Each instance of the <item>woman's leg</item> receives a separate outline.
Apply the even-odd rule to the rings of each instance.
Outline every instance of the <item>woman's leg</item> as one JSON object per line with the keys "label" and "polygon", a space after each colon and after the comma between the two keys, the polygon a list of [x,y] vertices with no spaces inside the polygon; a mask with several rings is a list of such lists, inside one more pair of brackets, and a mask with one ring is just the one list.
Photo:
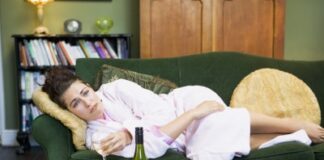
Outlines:
{"label": "woman's leg", "polygon": [[[324,142],[324,129],[320,126],[316,124],[309,122],[294,119],[290,118],[278,118],[269,116],[262,114],[251,112],[250,111],[251,121],[251,135],[258,134],[285,134],[294,132],[301,129],[304,129],[314,144],[315,143],[320,143]],[[267,137],[271,139],[271,136],[267,135],[269,136],[267,136],[260,138],[264,140],[268,138]]]}

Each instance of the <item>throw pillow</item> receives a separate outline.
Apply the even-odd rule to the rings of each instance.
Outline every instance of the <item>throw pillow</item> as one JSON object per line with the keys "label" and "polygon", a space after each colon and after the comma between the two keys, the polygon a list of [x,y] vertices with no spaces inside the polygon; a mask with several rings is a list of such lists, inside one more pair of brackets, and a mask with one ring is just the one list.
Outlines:
{"label": "throw pillow", "polygon": [[85,149],[85,139],[86,129],[87,125],[86,122],[76,116],[72,113],[59,107],[58,105],[51,100],[47,94],[40,89],[36,89],[38,90],[34,91],[32,97],[33,101],[38,108],[43,112],[53,117],[58,120],[65,126],[71,130],[73,143],[77,150],[80,150]]}
{"label": "throw pillow", "polygon": [[253,72],[246,76],[237,86],[234,91],[230,102],[230,106],[234,107],[245,107],[249,110],[261,113],[272,116],[279,117],[289,117],[312,122],[320,125],[320,109],[319,104],[316,97],[310,88],[301,80],[292,74],[275,69],[266,68],[264,69],[260,69]]}
{"label": "throw pillow", "polygon": [[111,82],[118,79],[124,79],[132,81],[138,84],[144,88],[151,90],[156,93],[166,93],[173,89],[177,87],[178,86],[174,83],[168,80],[163,79],[158,77],[129,70],[123,69],[109,65],[105,64],[101,66],[101,67],[97,74],[96,81],[95,79],[94,89],[97,90],[100,86],[102,84]]}

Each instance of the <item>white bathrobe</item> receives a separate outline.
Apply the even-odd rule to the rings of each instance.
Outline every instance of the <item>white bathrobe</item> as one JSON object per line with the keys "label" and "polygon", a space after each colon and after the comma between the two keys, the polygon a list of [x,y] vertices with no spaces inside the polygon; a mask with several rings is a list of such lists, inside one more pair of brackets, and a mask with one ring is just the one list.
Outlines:
{"label": "white bathrobe", "polygon": [[[221,98],[214,92],[206,87],[198,86],[188,86],[175,89],[168,94],[164,94],[158,95],[149,90],[143,88],[137,84],[126,80],[121,79],[113,82],[102,85],[96,93],[102,99],[104,106],[106,118],[88,122],[86,144],[88,148],[92,148],[91,137],[94,132],[105,132],[108,134],[120,130],[127,129],[131,134],[135,138],[135,127],[140,126],[144,127],[144,140],[145,152],[148,158],[155,158],[163,155],[167,149],[172,148],[185,152],[186,156],[190,159],[198,160],[230,160],[236,155],[245,155],[249,153],[250,149],[250,116],[246,109],[236,109],[226,108],[225,111],[213,113],[198,121],[194,121],[177,139],[173,140],[159,130],[159,127],[164,125],[173,120],[178,116],[187,111],[195,107],[202,102],[206,100],[214,100],[225,105]],[[125,157],[132,157],[135,150],[135,142],[133,137],[132,143],[122,150],[113,154]]]}

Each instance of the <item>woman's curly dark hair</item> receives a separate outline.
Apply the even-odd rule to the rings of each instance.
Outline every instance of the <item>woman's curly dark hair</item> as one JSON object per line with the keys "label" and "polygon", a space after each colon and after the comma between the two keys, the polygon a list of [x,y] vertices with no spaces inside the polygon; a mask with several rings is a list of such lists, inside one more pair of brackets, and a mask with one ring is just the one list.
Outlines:
{"label": "woman's curly dark hair", "polygon": [[71,84],[79,79],[72,70],[62,67],[52,67],[52,68],[48,70],[45,74],[45,82],[43,86],[42,87],[42,91],[46,92],[49,96],[51,100],[58,104],[58,105],[64,109],[66,109],[66,106],[62,100],[60,99],[63,94],[71,85]]}

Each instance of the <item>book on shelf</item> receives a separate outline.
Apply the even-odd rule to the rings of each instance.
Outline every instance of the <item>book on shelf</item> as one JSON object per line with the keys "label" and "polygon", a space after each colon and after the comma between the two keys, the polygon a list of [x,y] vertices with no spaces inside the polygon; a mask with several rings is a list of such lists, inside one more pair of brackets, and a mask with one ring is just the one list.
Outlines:
{"label": "book on shelf", "polygon": [[24,67],[25,67],[29,66],[26,53],[25,48],[21,43],[19,43],[19,47],[20,61],[20,65]]}
{"label": "book on shelf", "polygon": [[22,127],[22,131],[25,132],[27,131],[27,119],[26,114],[27,116],[27,110],[26,112],[27,109],[26,104],[23,104],[22,107],[22,116],[21,114],[22,118],[22,125],[21,123]]}
{"label": "book on shelf", "polygon": [[99,44],[102,42],[98,41],[95,41],[93,44],[96,50],[100,57],[101,58],[110,58],[110,57],[106,49],[102,47],[103,46]]}
{"label": "book on shelf", "polygon": [[[26,58],[19,58],[22,59],[26,59],[26,62],[20,61],[21,66],[24,67],[33,66],[34,64],[32,60],[29,52],[26,46],[21,43],[19,43],[19,46],[21,54],[19,54],[23,56]],[[25,65],[22,65],[23,64]]]}
{"label": "book on shelf", "polygon": [[100,57],[91,41],[85,41],[85,45],[90,54],[90,58],[100,58]]}
{"label": "book on shelf", "polygon": [[43,48],[41,47],[41,43],[39,43],[39,40],[38,40],[34,39],[36,40],[32,40],[28,43],[30,43],[30,47],[32,48],[32,52],[34,53],[39,66],[44,66],[50,64],[48,61],[48,60],[44,55],[44,51],[42,50]]}
{"label": "book on shelf", "polygon": [[81,47],[81,48],[88,59],[89,58],[99,58],[99,56],[97,52],[93,47],[91,43],[91,42],[84,40],[79,40],[79,44]]}
{"label": "book on shelf", "polygon": [[38,64],[37,60],[35,59],[37,59],[34,54],[33,50],[30,45],[28,41],[25,39],[23,41],[25,48],[25,50],[29,58],[31,63],[30,62],[30,66],[37,66]]}
{"label": "book on shelf", "polygon": [[26,76],[24,75],[26,75],[25,71],[20,71],[20,89],[21,93],[19,94],[21,94],[21,98],[23,99],[27,99],[26,95],[25,91],[26,93],[26,85],[25,81],[26,83],[25,79],[26,81]]}
{"label": "book on shelf", "polygon": [[64,42],[65,44],[66,49],[68,52],[68,53],[73,60],[74,62],[74,66],[75,64],[76,60],[80,58],[86,58],[86,57],[84,53],[79,45],[72,45],[69,43]]}
{"label": "book on shelf", "polygon": [[39,52],[40,57],[42,57],[43,61],[43,66],[49,65],[53,65],[53,64],[49,56],[49,55],[46,50],[42,39],[38,39],[40,40],[33,40],[35,41],[35,45],[38,49],[38,54]]}
{"label": "book on shelf", "polygon": [[32,98],[32,94],[35,89],[42,86],[43,85],[45,80],[45,76],[39,72],[23,71],[23,69],[20,73],[21,81],[20,79],[21,98],[27,100],[31,99]]}
{"label": "book on shelf", "polygon": [[128,52],[127,43],[125,39],[123,38],[118,38],[117,41],[117,49],[119,58],[123,59],[128,58],[129,54]]}
{"label": "book on shelf", "polygon": [[107,58],[112,58],[107,49],[104,45],[102,41],[96,41],[95,44],[98,45],[99,49],[100,47],[103,53],[104,53]]}
{"label": "book on shelf", "polygon": [[54,45],[54,48],[53,45],[55,43],[52,43],[48,41],[47,40],[46,46],[47,44],[48,50],[50,53],[51,58],[53,59],[54,65],[61,65],[60,60],[59,62],[58,56]]}
{"label": "book on shelf", "polygon": [[29,132],[31,128],[31,126],[32,120],[33,120],[40,115],[43,114],[36,106],[31,103],[26,103],[22,105],[22,121],[21,126],[22,124],[21,128],[23,132]]}
{"label": "book on shelf", "polygon": [[39,42],[41,45],[43,49],[44,53],[43,55],[47,58],[50,63],[51,66],[55,65],[55,62],[54,57],[53,57],[48,45],[48,41],[45,39],[40,40]]}
{"label": "book on shelf", "polygon": [[59,41],[58,44],[61,49],[61,50],[69,65],[75,65],[76,60],[75,60],[73,56],[72,58],[71,52],[70,54],[67,48],[68,47],[66,43],[63,41]]}
{"label": "book on shelf", "polygon": [[117,53],[116,53],[108,39],[104,38],[103,41],[104,44],[107,49],[109,54],[110,54],[110,58],[111,57],[114,59],[118,59],[118,57]]}
{"label": "book on shelf", "polygon": [[58,56],[62,64],[62,65],[67,66],[68,65],[68,61],[67,61],[61,48],[60,46],[59,48],[58,42],[55,46]]}

